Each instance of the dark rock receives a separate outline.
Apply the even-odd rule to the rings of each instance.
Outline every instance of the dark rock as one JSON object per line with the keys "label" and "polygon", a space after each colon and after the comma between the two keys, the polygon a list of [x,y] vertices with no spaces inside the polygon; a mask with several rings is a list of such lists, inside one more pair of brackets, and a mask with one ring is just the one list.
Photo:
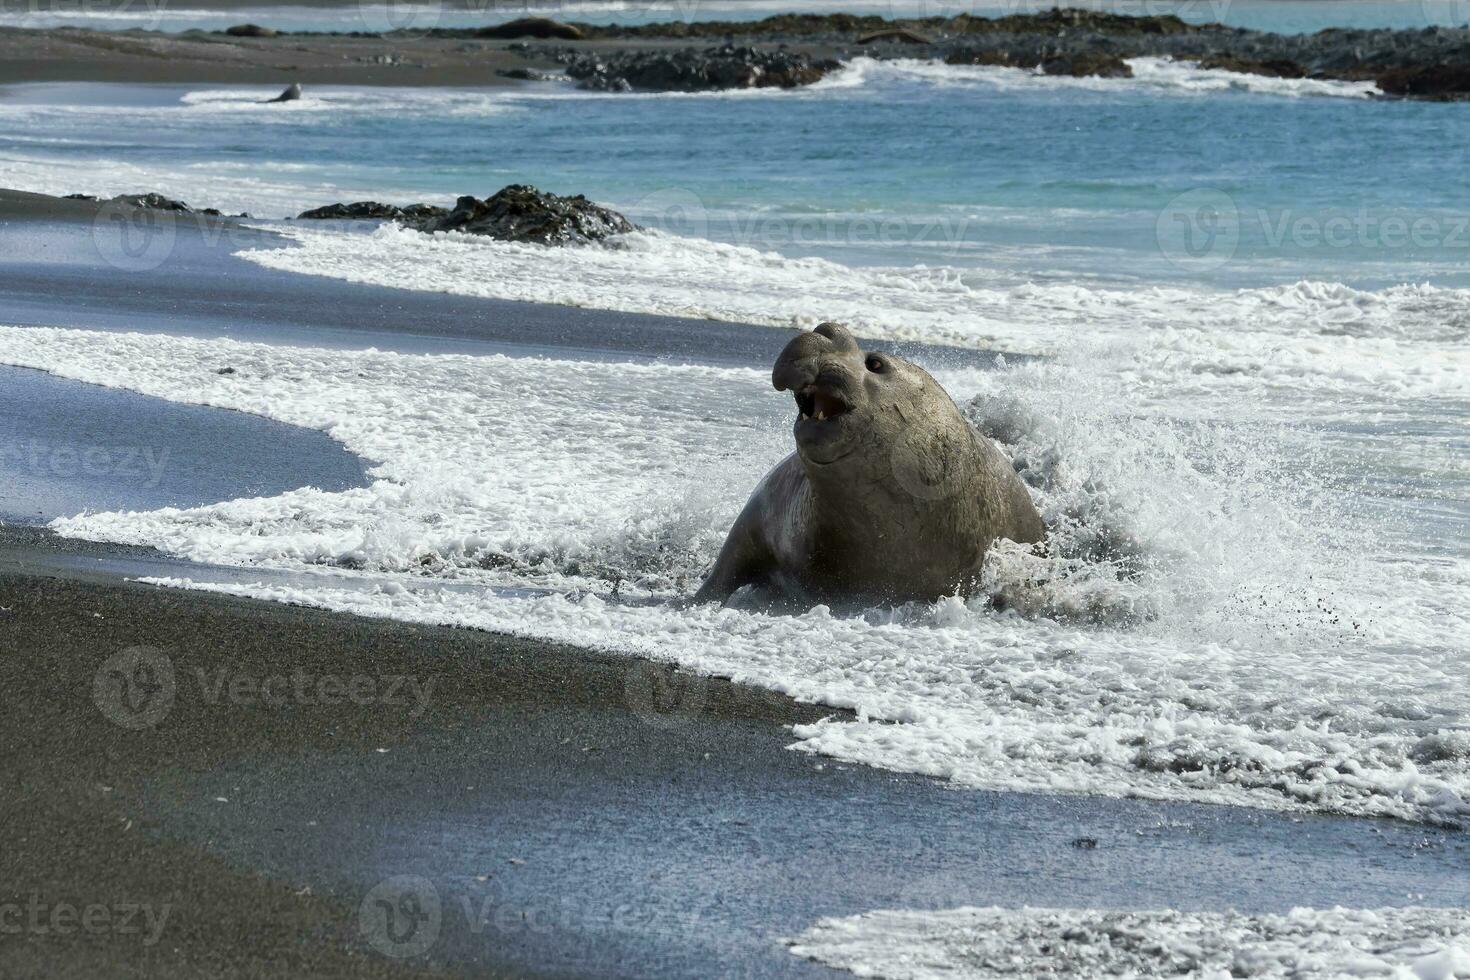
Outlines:
{"label": "dark rock", "polygon": [[478,28],[474,37],[505,39],[527,37],[542,39],[582,40],[585,36],[582,30],[575,26],[547,18],[537,17],[529,17],[516,19],[503,24]]}
{"label": "dark rock", "polygon": [[993,66],[1032,69],[1038,67],[1047,75],[1081,77],[1133,78],[1132,68],[1119,56],[1102,52],[1081,52],[1069,54],[1048,54],[1029,51],[963,49],[951,53],[945,59],[948,64]]}
{"label": "dark rock", "polygon": [[879,41],[897,41],[903,43],[929,45],[934,43],[930,38],[911,30],[903,28],[888,28],[864,34],[856,39],[857,45],[865,45]]}
{"label": "dark rock", "polygon": [[441,206],[419,203],[405,206],[402,210],[402,217],[411,220],[421,220],[444,216],[449,213],[449,209]]}
{"label": "dark rock", "polygon": [[1091,837],[1079,837],[1071,841],[1070,845],[1075,848],[1085,850],[1097,849],[1099,843],[1098,839]]}
{"label": "dark rock", "polygon": [[1055,37],[1060,33],[1087,33],[1132,36],[1168,37],[1220,29],[1215,25],[1191,25],[1174,16],[1133,16],[1078,9],[1054,9],[1032,14],[1017,14],[994,18],[976,17],[965,13],[950,17],[905,18],[890,20],[874,15],[792,13],[774,15],[758,21],[679,21],[632,26],[579,24],[585,35],[592,38],[668,37],[679,38],[818,38],[831,41],[870,33],[901,30],[930,34],[955,35],[1001,34]]}
{"label": "dark rock", "polygon": [[961,49],[950,53],[945,59],[946,63],[953,65],[969,65],[1018,68],[1033,67],[1038,63],[1033,60],[1030,65],[1023,64],[1019,58],[1007,50],[987,50]]}
{"label": "dark rock", "polygon": [[963,14],[954,18],[956,29],[964,33],[1054,34],[1073,31],[1119,35],[1147,35],[1168,36],[1192,33],[1202,29],[1173,15],[1155,15],[1135,16],[1074,8],[1056,8],[1033,14],[1016,14],[994,18],[978,18]]}
{"label": "dark rock", "polygon": [[[1205,63],[1207,67],[1278,77],[1377,82],[1392,96],[1423,99],[1470,99],[1460,75],[1470,69],[1470,26],[1416,30],[1334,28],[1311,34],[1279,34],[1215,24],[1190,24],[1174,16],[1131,16],[1096,10],[1057,9],[989,18],[967,15],[887,19],[869,15],[778,14],[755,22],[725,21],[673,22],[632,26],[577,24],[588,39],[680,38],[719,39],[728,46],[740,42],[794,42],[857,54],[861,48],[852,39],[901,39],[910,34],[932,40],[934,54],[953,64],[991,64],[1079,75],[1126,76],[1122,62],[1144,56]],[[821,76],[825,62],[808,61],[814,67],[768,72],[766,66],[737,57],[734,64],[718,64],[710,52],[618,52],[597,57],[585,51],[563,52],[563,63],[576,62],[575,73],[583,87],[613,91],[636,89],[692,91],[762,84],[803,84]],[[889,58],[888,45],[874,44],[863,53]],[[761,57],[799,58],[787,50]]]}
{"label": "dark rock", "polygon": [[1075,77],[1130,78],[1134,75],[1132,69],[1122,58],[1114,55],[1098,52],[1091,52],[1068,56],[1062,56],[1044,60],[1041,66],[1044,73],[1048,75],[1061,75]]}
{"label": "dark rock", "polygon": [[[105,200],[105,203],[144,209],[215,216],[222,216],[222,212],[214,208],[195,209],[184,202],[166,197],[155,192],[138,194],[118,195]],[[104,200],[98,196],[78,193],[64,195],[64,199],[100,202]]]}
{"label": "dark rock", "polygon": [[1228,54],[1218,54],[1201,59],[1198,64],[1200,68],[1227,71],[1271,77],[1297,79],[1308,77],[1308,72],[1299,63],[1286,59],[1256,60]]}
{"label": "dark rock", "polygon": [[268,103],[276,103],[299,100],[302,96],[302,89],[299,83],[292,83],[277,96],[271,99],[265,101]]}
{"label": "dark rock", "polygon": [[351,203],[335,203],[301,212],[296,218],[307,220],[376,220],[425,219],[449,214],[447,208],[423,204],[416,204],[404,207],[371,201],[362,201]]}
{"label": "dark rock", "polygon": [[230,36],[239,37],[274,37],[278,35],[278,31],[251,23],[245,23],[226,28],[223,33]]}
{"label": "dark rock", "polygon": [[1470,99],[1470,64],[1441,64],[1395,69],[1379,75],[1376,80],[1380,89],[1388,95],[1436,101],[1458,101]]}
{"label": "dark rock", "polygon": [[232,367],[225,367],[217,369],[216,374],[223,376],[234,375],[237,371]]}
{"label": "dark rock", "polygon": [[582,88],[605,91],[704,91],[741,88],[783,87],[787,88],[811,84],[839,66],[836,61],[811,59],[808,55],[783,50],[769,51],[726,45],[702,50],[684,49],[669,51],[621,51],[604,56],[565,54],[559,59],[567,64],[567,75],[577,80]]}
{"label": "dark rock", "polygon": [[454,209],[445,215],[405,223],[424,232],[453,231],[484,235],[501,240],[551,245],[586,244],[636,230],[634,226],[619,213],[588,201],[584,196],[564,197],[543,192],[526,185],[510,185],[484,201],[471,196],[459,197]]}
{"label": "dark rock", "polygon": [[[145,209],[169,211],[183,213],[195,213],[195,209],[181,201],[168,198],[158,193],[150,192],[148,193],[116,196],[110,199],[108,203],[120,204]],[[212,213],[219,214],[218,210]]]}
{"label": "dark rock", "polygon": [[531,81],[551,81],[564,80],[565,76],[560,74],[532,68],[513,68],[511,69],[501,69],[496,72],[499,76],[513,79]]}

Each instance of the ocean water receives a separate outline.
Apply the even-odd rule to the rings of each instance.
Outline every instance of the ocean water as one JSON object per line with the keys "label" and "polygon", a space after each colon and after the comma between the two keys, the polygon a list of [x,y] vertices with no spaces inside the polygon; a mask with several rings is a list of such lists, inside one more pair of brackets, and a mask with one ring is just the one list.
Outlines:
{"label": "ocean water", "polygon": [[[299,104],[261,106],[267,87],[14,86],[0,100],[0,185],[55,192],[162,191],[200,205],[247,211],[288,239],[285,249],[241,245],[241,259],[294,274],[428,291],[757,323],[781,332],[840,318],[880,344],[914,340],[987,354],[925,361],[969,415],[1018,462],[1052,531],[1051,557],[997,547],[980,596],[904,606],[777,613],[686,604],[752,486],[791,448],[789,401],[771,391],[766,370],[692,361],[327,350],[203,338],[0,327],[0,361],[191,404],[234,409],[325,432],[370,463],[371,486],[338,492],[309,489],[195,508],[80,514],[55,523],[62,534],[138,544],[237,569],[230,582],[179,577],[159,581],[381,616],[492,629],[624,651],[855,712],[794,730],[798,750],[990,788],[1132,796],[1466,825],[1470,812],[1470,225],[1461,153],[1470,132],[1464,106],[1376,102],[1368,85],[1248,79],[1142,58],[1132,80],[1058,80],[1012,70],[864,61],[805,91],[679,96],[596,96],[553,82],[509,90],[311,88]],[[1237,975],[1339,975],[1348,969],[1448,977],[1464,963],[1463,914],[1438,910],[1305,911],[1284,917],[1142,912],[1120,924],[1105,910],[963,910],[818,922],[794,950],[869,976],[965,975],[997,939],[1046,947],[1056,933],[1139,936],[1140,947],[1078,948],[1095,957],[1167,956],[1227,928]],[[447,201],[518,181],[624,208],[644,228],[611,246],[559,251],[378,227],[280,221],[302,208],[337,200]],[[1394,935],[1369,958],[1350,943],[1363,930]],[[699,710],[697,683],[678,710]]]}
{"label": "ocean water", "polygon": [[629,24],[705,20],[755,20],[783,12],[849,12],[894,18],[969,15],[987,17],[1042,11],[1058,6],[1087,8],[1134,16],[1172,14],[1190,23],[1218,23],[1282,33],[1309,33],[1333,27],[1374,28],[1418,28],[1470,24],[1470,9],[1464,0],[1064,0],[797,0],[488,0],[453,0],[449,2],[386,2],[366,0],[356,3],[281,6],[265,3],[226,10],[177,6],[157,0],[126,0],[105,4],[81,0],[30,0],[0,4],[0,26],[39,28],[78,26],[104,30],[218,30],[244,21],[292,31],[407,31],[487,25],[525,16],[545,16],[596,24]]}
{"label": "ocean water", "polygon": [[639,653],[858,713],[796,731],[799,749],[981,786],[1144,796],[1462,823],[1470,816],[1470,464],[1470,314],[1464,174],[1450,151],[1470,134],[1461,106],[1374,102],[1360,85],[1244,80],[1169,62],[1140,60],[1132,81],[1056,80],[1010,70],[863,61],[811,90],[695,96],[591,96],[553,82],[510,91],[318,88],[292,106],[260,106],[254,88],[21,86],[0,105],[0,183],[41,191],[155,191],[272,219],[337,199],[440,200],[521,180],[617,205],[647,227],[609,248],[553,250],[383,228],[268,221],[292,242],[286,249],[242,248],[243,259],[298,274],[422,290],[751,322],[786,331],[836,317],[878,341],[914,340],[992,352],[988,369],[930,359],[938,378],[1025,469],[1058,546],[1050,559],[997,548],[986,585],[1011,611],[997,614],[985,596],[915,606],[786,614],[685,606],[751,487],[790,448],[789,407],[759,370],[710,365],[330,352],[224,341],[21,330],[0,331],[0,360],[181,401],[238,409],[325,431],[374,465],[369,489],[300,492],[184,510],[80,515],[57,523],[62,533],[159,545],[178,556],[263,570],[259,585],[210,586],[377,615],[479,626]]}

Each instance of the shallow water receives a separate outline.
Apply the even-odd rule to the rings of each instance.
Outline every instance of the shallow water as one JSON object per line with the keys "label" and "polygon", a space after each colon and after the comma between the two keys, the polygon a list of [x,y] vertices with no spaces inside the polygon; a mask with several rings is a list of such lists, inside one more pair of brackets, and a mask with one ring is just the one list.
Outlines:
{"label": "shallow water", "polygon": [[146,511],[168,506],[197,506],[240,497],[269,496],[309,484],[334,493],[365,482],[360,462],[319,432],[298,430],[257,417],[220,413],[58,379],[32,371],[0,367],[0,521],[38,525],[83,511],[114,510]]}

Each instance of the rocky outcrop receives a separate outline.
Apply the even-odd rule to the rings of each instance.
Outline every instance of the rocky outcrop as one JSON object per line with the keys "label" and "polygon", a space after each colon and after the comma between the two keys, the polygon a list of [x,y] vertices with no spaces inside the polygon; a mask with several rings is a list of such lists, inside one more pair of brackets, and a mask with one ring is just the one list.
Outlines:
{"label": "rocky outcrop", "polygon": [[1459,101],[1470,100],[1470,62],[1451,65],[1444,64],[1391,70],[1378,76],[1376,80],[1380,89],[1390,96],[1437,101]]}
{"label": "rocky outcrop", "polygon": [[877,42],[897,42],[911,44],[928,45],[934,43],[932,39],[912,30],[901,28],[889,28],[876,31],[868,32],[858,37],[854,43],[861,45],[865,45]]}
{"label": "rocky outcrop", "polygon": [[1077,77],[1133,78],[1133,71],[1126,61],[1116,55],[1100,52],[1085,52],[1073,55],[1062,55],[1046,59],[1040,64],[1044,74]]}
{"label": "rocky outcrop", "polygon": [[292,83],[277,96],[271,99],[265,101],[268,103],[277,103],[300,100],[302,97],[302,89],[299,83]]}
{"label": "rocky outcrop", "polygon": [[301,212],[297,220],[388,220],[423,232],[455,231],[509,241],[547,245],[593,244],[637,229],[620,213],[592,202],[580,195],[568,197],[544,192],[527,185],[509,185],[485,200],[462,195],[452,209],[421,203],[402,207],[373,201],[335,203]]}
{"label": "rocky outcrop", "polygon": [[155,192],[119,195],[106,199],[93,195],[79,193],[64,195],[64,199],[91,201],[133,207],[142,209],[166,211],[184,214],[197,214],[209,216],[222,216],[222,212],[213,208],[196,209],[179,200],[169,198]]}
{"label": "rocky outcrop", "polygon": [[594,243],[637,229],[621,214],[587,200],[584,196],[565,197],[540,191],[528,185],[510,185],[484,201],[471,196],[460,197],[453,209],[446,214],[418,221],[406,220],[402,223],[426,232],[454,231],[487,236],[495,239],[544,245],[569,245]]}
{"label": "rocky outcrop", "polygon": [[1295,61],[1284,59],[1257,60],[1226,54],[1203,57],[1198,63],[1200,68],[1259,75],[1268,77],[1300,79],[1308,76],[1306,69]]}
{"label": "rocky outcrop", "polygon": [[279,32],[273,29],[250,23],[245,23],[226,28],[223,33],[229,36],[238,37],[277,37]]}
{"label": "rocky outcrop", "polygon": [[764,51],[751,48],[726,45],[701,50],[693,49],[618,52],[607,55],[560,54],[558,60],[565,64],[567,75],[577,80],[580,87],[600,91],[699,91],[772,87],[791,88],[816,82],[840,64],[835,61],[814,59],[805,54],[782,50]]}
{"label": "rocky outcrop", "polygon": [[[1126,77],[1129,58],[1162,57],[1201,63],[1208,68],[1275,77],[1377,82],[1388,97],[1440,100],[1470,99],[1470,27],[1428,27],[1421,29],[1330,29],[1311,34],[1284,35],[1208,23],[1190,24],[1173,15],[1131,16],[1096,10],[1058,9],[988,18],[968,15],[888,19],[870,15],[779,14],[757,22],[711,21],[635,25],[578,25],[589,39],[639,38],[722,39],[728,44],[798,44],[825,49],[841,57],[910,57],[899,44],[856,44],[856,40],[923,38],[934,55],[954,64],[999,65],[1077,76]],[[641,84],[636,71],[621,72],[616,57],[607,57],[605,70],[591,64],[584,85],[609,89],[658,88],[691,90],[713,87],[700,78],[697,67],[649,64]],[[756,74],[743,66],[721,66],[722,81],[748,85]]]}
{"label": "rocky outcrop", "polygon": [[967,49],[951,53],[946,59],[948,64],[994,66],[1027,69],[1039,69],[1047,75],[1080,77],[1129,78],[1133,76],[1132,68],[1120,57],[1102,52],[1050,53],[1035,50],[1019,53],[1008,50],[991,51]]}
{"label": "rocky outcrop", "polygon": [[560,74],[533,68],[521,67],[522,68],[498,69],[497,75],[508,78],[527,81],[566,81],[565,76]]}
{"label": "rocky outcrop", "polygon": [[679,21],[638,25],[578,25],[588,38],[716,38],[735,37],[768,40],[817,39],[836,42],[860,35],[898,31],[912,32],[932,37],[989,34],[1052,36],[1069,32],[1086,32],[1125,36],[1175,36],[1211,29],[1215,25],[1191,25],[1172,15],[1134,16],[1081,9],[1050,9],[1036,13],[1015,14],[994,18],[978,17],[963,13],[952,17],[901,18],[890,20],[874,15],[790,13],[773,15],[758,21]]}
{"label": "rocky outcrop", "polygon": [[362,201],[351,203],[335,203],[308,210],[297,215],[297,220],[367,220],[420,221],[444,216],[450,212],[448,208],[420,203],[403,207],[371,201]]}
{"label": "rocky outcrop", "polygon": [[516,19],[503,24],[484,27],[476,29],[473,36],[490,39],[511,39],[527,37],[543,39],[580,40],[584,38],[584,32],[576,26],[541,17],[530,17]]}

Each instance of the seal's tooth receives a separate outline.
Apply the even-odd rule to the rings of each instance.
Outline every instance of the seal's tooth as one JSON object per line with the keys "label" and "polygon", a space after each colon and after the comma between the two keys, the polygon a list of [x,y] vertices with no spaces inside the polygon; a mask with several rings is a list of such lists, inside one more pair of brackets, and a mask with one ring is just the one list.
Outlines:
{"label": "seal's tooth", "polygon": [[816,415],[816,419],[819,421],[825,421],[825,413],[819,410]]}

